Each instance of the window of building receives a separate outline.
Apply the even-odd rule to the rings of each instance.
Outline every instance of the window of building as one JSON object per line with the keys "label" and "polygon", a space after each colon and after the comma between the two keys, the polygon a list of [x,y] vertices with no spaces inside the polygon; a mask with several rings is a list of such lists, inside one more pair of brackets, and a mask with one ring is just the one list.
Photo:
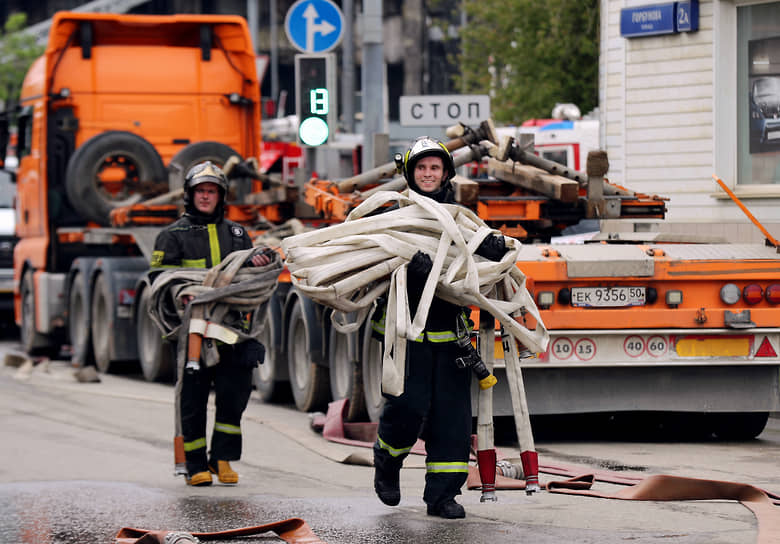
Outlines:
{"label": "window of building", "polygon": [[780,1],[765,4],[741,6],[737,8],[737,120],[738,184],[743,185],[761,185],[780,184]]}

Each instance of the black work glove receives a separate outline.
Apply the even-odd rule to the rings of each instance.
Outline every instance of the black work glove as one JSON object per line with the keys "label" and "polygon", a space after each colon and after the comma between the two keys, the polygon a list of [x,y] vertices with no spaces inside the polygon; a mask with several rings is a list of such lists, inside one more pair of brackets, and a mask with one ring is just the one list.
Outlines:
{"label": "black work glove", "polygon": [[418,250],[409,263],[408,268],[408,273],[419,278],[424,278],[428,276],[432,269],[433,264],[431,258],[425,253],[419,250]]}
{"label": "black work glove", "polygon": [[407,293],[409,304],[409,308],[412,315],[416,313],[419,301],[427,279],[432,269],[433,264],[431,258],[425,253],[418,250],[408,264],[407,289]]}
{"label": "black work glove", "polygon": [[492,261],[500,261],[506,252],[507,248],[503,236],[499,235],[489,234],[478,247],[476,251],[476,254]]}

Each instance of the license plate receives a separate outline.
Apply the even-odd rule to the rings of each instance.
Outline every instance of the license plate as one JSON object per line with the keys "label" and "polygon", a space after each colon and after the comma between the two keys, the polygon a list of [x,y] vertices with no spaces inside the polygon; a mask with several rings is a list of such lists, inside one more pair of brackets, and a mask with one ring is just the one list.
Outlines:
{"label": "license plate", "polygon": [[619,286],[615,287],[573,287],[571,291],[571,305],[578,307],[616,307],[637,306],[644,305],[646,300],[646,291],[645,287],[636,287]]}

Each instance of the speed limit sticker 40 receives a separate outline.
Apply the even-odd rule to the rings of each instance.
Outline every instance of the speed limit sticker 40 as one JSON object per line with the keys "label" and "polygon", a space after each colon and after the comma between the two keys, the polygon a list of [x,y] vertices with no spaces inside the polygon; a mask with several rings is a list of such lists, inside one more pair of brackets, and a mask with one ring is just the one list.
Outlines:
{"label": "speed limit sticker 40", "polygon": [[644,340],[641,336],[635,335],[631,335],[625,338],[624,345],[624,352],[629,356],[634,358],[639,357],[644,353],[645,349],[645,344]]}

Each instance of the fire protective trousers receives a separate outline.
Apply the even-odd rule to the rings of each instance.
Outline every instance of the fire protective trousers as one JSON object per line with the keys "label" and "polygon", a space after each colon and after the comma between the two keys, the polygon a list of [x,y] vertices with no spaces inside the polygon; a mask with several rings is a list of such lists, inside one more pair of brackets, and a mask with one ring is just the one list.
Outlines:
{"label": "fire protective trousers", "polygon": [[213,383],[215,391],[216,415],[212,436],[210,458],[215,461],[219,460],[230,461],[241,459],[242,437],[240,423],[242,414],[246,407],[251,394],[253,366],[234,359],[233,346],[224,345],[219,348],[221,362],[211,367],[201,366],[199,371],[184,370],[181,396],[182,432],[185,446],[186,466],[190,475],[207,470],[206,430],[208,397]]}
{"label": "fire protective trousers", "polygon": [[456,366],[455,359],[462,354],[461,349],[453,342],[437,343],[426,341],[407,343],[407,368],[404,393],[397,397],[387,396],[378,427],[378,439],[374,447],[375,462],[379,470],[400,470],[403,461],[420,436],[426,443],[426,481],[423,499],[427,504],[436,505],[460,494],[460,489],[467,479],[472,419],[470,394],[471,372],[469,368],[461,369]]}

